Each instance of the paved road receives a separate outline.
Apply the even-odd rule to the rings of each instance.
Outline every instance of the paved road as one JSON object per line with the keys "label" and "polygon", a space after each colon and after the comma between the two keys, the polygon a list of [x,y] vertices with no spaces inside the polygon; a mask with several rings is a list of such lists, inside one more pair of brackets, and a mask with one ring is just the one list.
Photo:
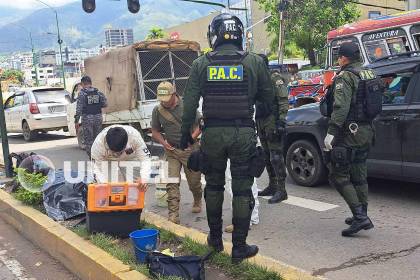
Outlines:
{"label": "paved road", "polygon": [[78,278],[72,274],[63,266],[37,247],[24,238],[9,225],[0,218],[0,280],[36,280],[77,280]]}
{"label": "paved road", "polygon": [[[404,280],[420,279],[420,191],[420,187],[413,184],[380,180],[370,180],[370,215],[375,225],[373,230],[363,232],[356,238],[343,238],[340,233],[344,226],[344,218],[350,214],[342,199],[333,188],[326,185],[315,188],[300,187],[288,180],[287,187],[290,197],[288,202],[273,206],[269,205],[265,199],[260,199],[260,224],[252,228],[249,235],[249,242],[260,245],[261,253],[312,272],[316,275],[323,275],[330,279],[371,279],[375,280],[392,279]],[[20,136],[10,137],[11,151],[31,150],[49,157],[57,167],[63,167],[63,160],[72,160],[74,167],[77,160],[87,160],[85,154],[77,148],[76,139],[54,134],[44,136],[41,142],[26,144]],[[205,213],[197,214],[190,214],[192,197],[184,180],[182,187],[182,206],[181,221],[185,225],[207,232]],[[147,193],[147,209],[166,216],[166,209],[155,206],[153,189]],[[229,204],[230,198],[226,196],[224,221],[227,226],[231,218]],[[258,181],[260,187],[267,185],[267,177],[265,173]],[[230,239],[229,235],[225,233],[225,238]]]}

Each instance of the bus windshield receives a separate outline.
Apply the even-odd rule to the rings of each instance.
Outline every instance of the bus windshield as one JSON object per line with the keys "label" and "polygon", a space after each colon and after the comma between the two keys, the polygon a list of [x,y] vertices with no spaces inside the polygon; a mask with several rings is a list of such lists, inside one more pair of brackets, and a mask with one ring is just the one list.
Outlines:
{"label": "bus windshield", "polygon": [[362,36],[362,40],[369,62],[372,62],[376,60],[386,56],[398,54],[410,51],[407,36],[403,29],[395,29],[373,33],[368,33]]}

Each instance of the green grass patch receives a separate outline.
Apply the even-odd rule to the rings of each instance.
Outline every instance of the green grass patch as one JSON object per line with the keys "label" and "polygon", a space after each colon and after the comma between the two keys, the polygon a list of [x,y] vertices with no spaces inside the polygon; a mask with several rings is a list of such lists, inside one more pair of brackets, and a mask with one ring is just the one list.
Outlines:
{"label": "green grass patch", "polygon": [[[122,244],[120,240],[111,236],[102,233],[96,234],[89,234],[85,226],[80,225],[72,229],[78,235],[91,242],[96,246],[102,249],[125,264],[145,275],[150,277],[148,270],[146,265],[137,263],[133,252],[126,244]],[[209,263],[214,267],[216,267],[232,278],[244,280],[281,280],[282,278],[278,273],[270,271],[262,267],[247,262],[243,262],[237,265],[232,265],[230,256],[224,253],[216,253],[209,259]],[[198,243],[188,238],[180,238],[173,233],[162,229],[148,223],[142,222],[142,228],[151,228],[158,229],[160,233],[160,243],[179,245],[184,255],[196,255],[203,256],[207,254],[210,249],[206,246]],[[165,280],[178,280],[178,277],[164,277],[158,279]]]}

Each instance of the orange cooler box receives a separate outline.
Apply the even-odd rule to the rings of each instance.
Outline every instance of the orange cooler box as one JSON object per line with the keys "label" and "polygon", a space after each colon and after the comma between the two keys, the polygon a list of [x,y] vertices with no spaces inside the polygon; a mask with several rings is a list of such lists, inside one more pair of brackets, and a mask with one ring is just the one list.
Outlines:
{"label": "orange cooler box", "polygon": [[140,225],[140,217],[144,204],[145,193],[140,191],[137,184],[121,183],[109,183],[107,184],[91,184],[88,186],[86,223],[89,232],[100,232],[122,237],[126,237],[133,231],[139,229]]}

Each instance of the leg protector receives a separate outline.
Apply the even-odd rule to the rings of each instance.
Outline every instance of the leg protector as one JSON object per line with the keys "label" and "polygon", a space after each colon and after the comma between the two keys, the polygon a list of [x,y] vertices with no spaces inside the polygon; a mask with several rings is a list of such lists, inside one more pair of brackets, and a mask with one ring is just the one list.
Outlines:
{"label": "leg protector", "polygon": [[283,156],[281,152],[281,151],[274,150],[270,150],[270,160],[271,166],[272,166],[275,173],[276,180],[277,184],[275,185],[276,189],[276,190],[281,191],[279,190],[285,191],[285,187],[286,169]]}
{"label": "leg protector", "polygon": [[232,241],[234,247],[238,246],[242,246],[246,244],[246,239],[248,234],[251,217],[253,209],[255,205],[255,201],[251,190],[244,191],[233,191],[233,217],[232,221],[234,228],[232,235]]}
{"label": "leg protector", "polygon": [[223,223],[222,216],[222,210],[224,198],[224,187],[220,186],[206,185],[205,190],[205,195],[204,193],[206,204],[207,218],[210,231],[210,239],[218,239],[222,237],[222,227]]}

